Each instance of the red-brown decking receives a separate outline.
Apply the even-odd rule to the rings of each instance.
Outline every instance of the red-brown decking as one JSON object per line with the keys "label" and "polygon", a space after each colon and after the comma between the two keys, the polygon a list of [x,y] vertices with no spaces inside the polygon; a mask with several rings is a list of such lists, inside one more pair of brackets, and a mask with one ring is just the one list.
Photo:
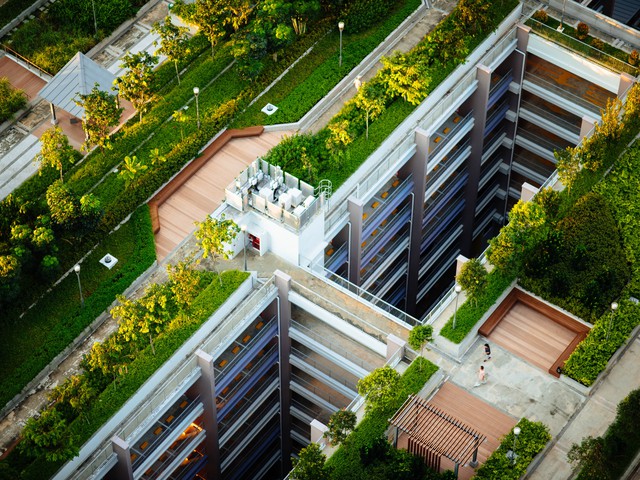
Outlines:
{"label": "red-brown decking", "polygon": [[7,77],[11,85],[17,88],[24,90],[30,102],[35,99],[39,91],[46,85],[46,81],[14,61],[14,60],[7,56],[2,56],[0,59],[0,77]]}
{"label": "red-brown decking", "polygon": [[[501,438],[510,432],[517,423],[516,419],[496,409],[479,398],[449,382],[445,382],[433,397],[429,400],[430,404],[459,420],[486,437],[486,441],[479,445],[477,461],[480,465],[484,463],[494,450],[498,448]],[[459,468],[459,480],[469,480],[474,474],[474,468],[468,466]],[[442,470],[453,470],[454,466],[449,460],[443,459],[441,465]]]}
{"label": "red-brown decking", "polygon": [[589,331],[589,327],[572,318],[549,305],[519,289],[515,287],[497,309],[481,327],[479,333],[509,351],[528,362],[558,377],[557,369],[562,366],[570,354]]}
{"label": "red-brown decking", "polygon": [[224,190],[252,161],[261,156],[280,141],[283,136],[292,132],[271,132],[263,133],[263,127],[252,127],[242,130],[227,130],[203,151],[202,155],[196,159],[159,192],[149,203],[156,242],[157,259],[161,260],[195,229],[194,221],[202,221],[218,207],[224,199]]}

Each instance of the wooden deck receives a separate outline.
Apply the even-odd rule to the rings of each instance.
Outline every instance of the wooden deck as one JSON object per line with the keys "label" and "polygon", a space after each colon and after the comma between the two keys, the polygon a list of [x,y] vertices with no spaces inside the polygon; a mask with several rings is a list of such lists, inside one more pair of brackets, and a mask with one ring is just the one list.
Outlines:
{"label": "wooden deck", "polygon": [[531,307],[520,302],[516,302],[490,335],[491,341],[514,353],[528,362],[546,371],[550,368],[561,354],[574,339],[578,333],[572,331]]}
{"label": "wooden deck", "polygon": [[590,327],[571,317],[549,304],[519,288],[513,288],[497,308],[479,329],[479,334],[487,338],[531,364],[559,378],[558,367],[562,367],[579,342],[588,334]]}
{"label": "wooden deck", "polygon": [[26,94],[29,101],[35,100],[39,92],[46,84],[45,80],[22,66],[6,55],[0,58],[0,77],[7,77],[11,85],[16,88],[22,89]]}
{"label": "wooden deck", "polygon": [[[483,464],[500,443],[500,439],[510,431],[517,423],[516,419],[496,409],[477,397],[450,382],[445,382],[429,402],[434,406],[455,417],[471,428],[486,436],[486,441],[479,446],[478,453],[478,464]],[[459,468],[459,480],[469,480],[474,474],[474,468],[468,466]],[[454,465],[446,459],[442,459],[442,470],[453,470]]]}
{"label": "wooden deck", "polygon": [[291,134],[291,132],[266,132],[258,137],[242,138],[234,138],[216,153],[164,202],[158,207],[158,213],[161,229],[155,234],[157,259],[162,260],[185,238],[195,229],[194,222],[203,220],[219,206],[225,198],[224,190],[234,179],[241,172],[257,157],[263,155],[271,148],[279,142],[284,135]]}

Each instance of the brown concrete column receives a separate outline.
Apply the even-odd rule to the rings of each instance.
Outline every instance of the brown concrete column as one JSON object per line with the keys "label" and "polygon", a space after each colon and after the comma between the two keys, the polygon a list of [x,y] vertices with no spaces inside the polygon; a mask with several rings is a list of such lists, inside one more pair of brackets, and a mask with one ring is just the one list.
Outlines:
{"label": "brown concrete column", "polygon": [[420,248],[422,236],[422,223],[425,213],[424,203],[427,186],[426,177],[426,173],[429,156],[428,150],[429,144],[429,138],[426,131],[418,128],[415,133],[416,152],[406,165],[413,177],[414,184],[413,193],[412,225],[409,252],[406,303],[407,313],[415,316],[418,290],[420,262]]}
{"label": "brown concrete column", "polygon": [[114,469],[117,478],[124,480],[126,479],[133,480],[133,474],[130,448],[129,444],[124,440],[117,436],[111,438],[113,450],[117,456],[118,461]]}
{"label": "brown concrete column", "polygon": [[280,414],[282,474],[283,478],[291,469],[291,453],[292,449],[291,440],[291,420],[290,416],[291,398],[290,382],[291,376],[290,360],[291,344],[289,333],[291,321],[291,304],[288,298],[289,291],[291,287],[291,277],[287,274],[277,269],[274,273],[276,286],[278,290],[279,311],[278,320],[280,387]]}
{"label": "brown concrete column", "polygon": [[349,222],[350,220],[351,230],[349,242],[349,281],[359,286],[360,284],[360,276],[362,249],[361,245],[362,241],[363,217],[364,203],[359,199],[351,196],[348,200]]}
{"label": "brown concrete column", "polygon": [[209,478],[220,478],[221,474],[221,464],[219,444],[216,398],[214,360],[212,356],[202,350],[198,349],[195,353],[199,365],[201,370],[201,374],[196,383],[195,388],[204,407],[203,419],[206,436],[205,440],[206,450],[209,459],[207,463],[207,474]]}

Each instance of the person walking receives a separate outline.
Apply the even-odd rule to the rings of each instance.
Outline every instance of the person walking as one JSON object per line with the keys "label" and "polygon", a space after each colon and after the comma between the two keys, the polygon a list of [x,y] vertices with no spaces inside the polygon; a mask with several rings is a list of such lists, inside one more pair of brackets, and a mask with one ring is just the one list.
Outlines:
{"label": "person walking", "polygon": [[484,368],[485,367],[481,365],[479,369],[477,374],[478,378],[478,381],[472,387],[476,387],[486,383],[486,373]]}
{"label": "person walking", "polygon": [[487,343],[485,343],[484,346],[484,351],[486,355],[484,362],[486,362],[491,359],[491,352],[490,345]]}

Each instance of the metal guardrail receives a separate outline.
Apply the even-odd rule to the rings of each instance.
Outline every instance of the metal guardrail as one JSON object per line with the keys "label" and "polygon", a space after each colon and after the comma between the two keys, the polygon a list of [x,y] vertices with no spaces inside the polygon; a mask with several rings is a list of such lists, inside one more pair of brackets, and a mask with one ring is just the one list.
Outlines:
{"label": "metal guardrail", "polygon": [[51,78],[46,79],[49,80],[55,75],[43,69],[28,59],[9,47],[5,43],[0,43],[0,47],[9,55],[13,57],[20,62],[26,63],[28,70],[32,68],[36,70],[37,74],[41,77],[46,76]]}
{"label": "metal guardrail", "polygon": [[551,41],[568,48],[578,55],[602,66],[620,73],[626,73],[635,76],[638,72],[637,68],[622,60],[598,49],[580,40],[555,29],[531,17],[525,22],[531,26],[534,32]]}

